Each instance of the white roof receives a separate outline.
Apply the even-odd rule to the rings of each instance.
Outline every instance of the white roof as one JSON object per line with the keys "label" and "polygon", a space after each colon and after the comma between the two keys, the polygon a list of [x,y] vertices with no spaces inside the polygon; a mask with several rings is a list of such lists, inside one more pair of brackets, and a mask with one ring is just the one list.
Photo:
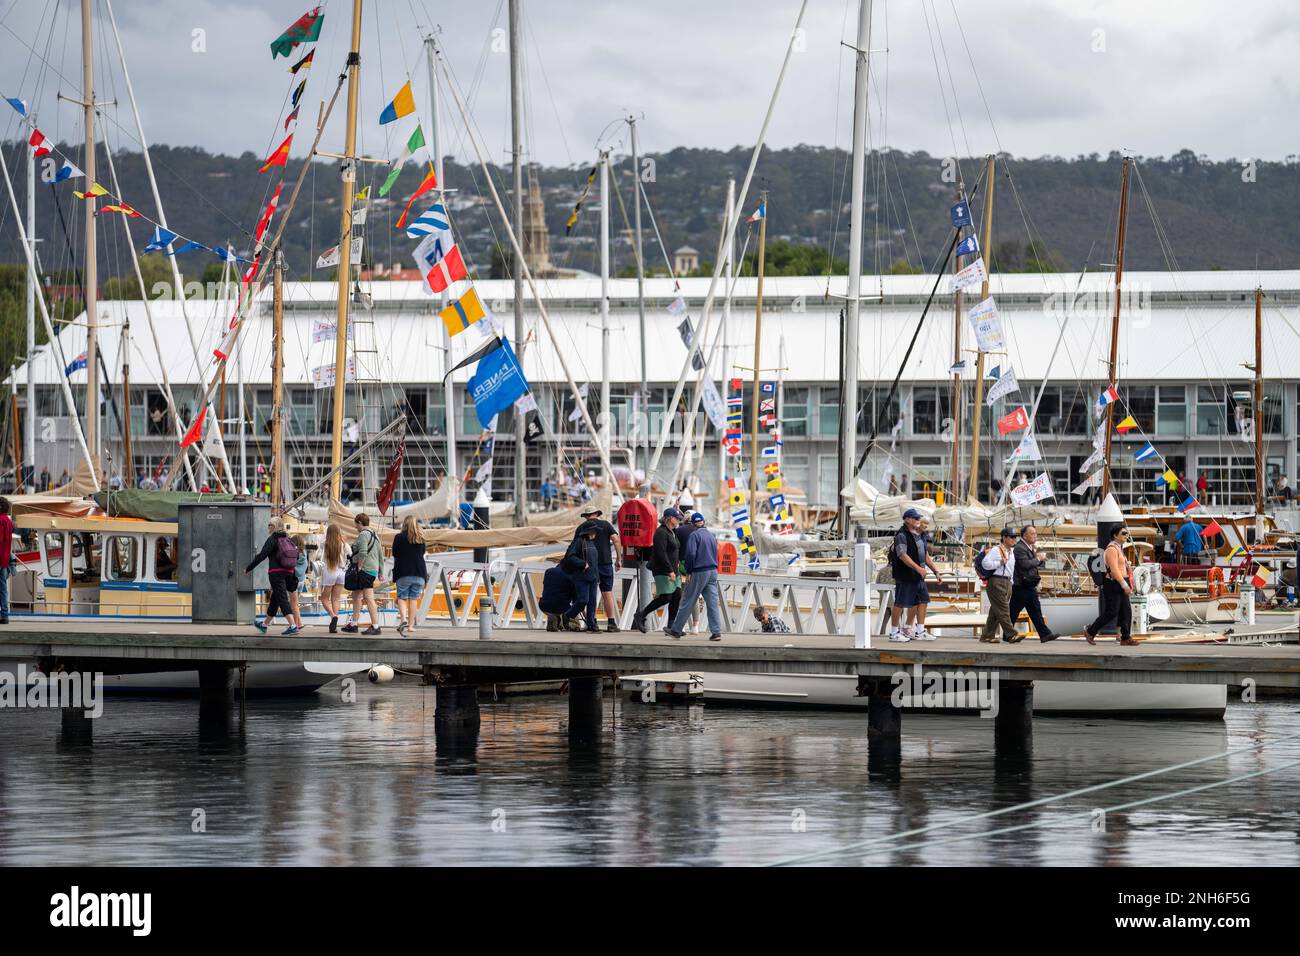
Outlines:
{"label": "white roof", "polygon": [[[1271,379],[1290,378],[1300,363],[1300,271],[1260,272],[1126,273],[1119,348],[1122,379],[1137,381],[1243,381],[1252,374],[1241,365],[1253,361],[1253,290],[1258,282],[1266,291],[1264,318],[1265,376]],[[1066,382],[1103,380],[1109,340],[1112,275],[993,275],[990,288],[1003,317],[1008,351],[988,357],[988,364],[1011,365],[1022,380],[1041,380],[1060,337],[1050,379]],[[232,304],[206,300],[185,304],[196,345],[191,345],[179,302],[101,301],[99,345],[114,382],[120,381],[122,324],[129,317],[131,332],[131,383],[152,386],[160,381],[158,353],[164,355],[172,385],[194,384],[216,369],[212,351],[232,313]],[[362,286],[374,299],[374,310],[351,309],[361,380],[411,384],[440,382],[446,365],[443,325],[436,315],[437,299],[425,294],[420,282],[374,281]],[[834,382],[838,380],[839,312],[844,303],[845,277],[773,277],[764,281],[763,365],[783,367],[786,382]],[[579,383],[601,380],[602,358],[599,279],[576,278],[539,281],[559,346],[552,343],[530,298],[525,304],[525,373],[534,382],[562,382],[561,352]],[[914,332],[935,276],[863,277],[858,375],[863,380],[892,380]],[[710,279],[646,280],[648,379],[657,383],[675,383],[687,355],[674,318],[665,308],[681,294],[697,329]],[[333,363],[333,340],[312,343],[312,323],[334,319],[336,287],[329,282],[286,285],[286,383],[310,384],[312,368]],[[945,381],[953,358],[953,306],[944,278],[905,370],[904,381]],[[635,279],[610,280],[610,377],[613,382],[638,382],[641,374]],[[270,289],[262,291],[227,369],[227,381],[255,385],[269,385],[271,374]],[[730,365],[752,366],[754,279],[737,280],[727,339]],[[37,383],[57,384],[65,364],[85,350],[84,316],[61,332],[62,356],[42,345],[33,363]],[[480,296],[513,338],[512,281],[488,280],[475,283]],[[482,341],[473,329],[452,340],[453,363]],[[963,318],[963,347],[971,358],[974,334]],[[151,313],[160,345],[156,352],[145,313]],[[722,313],[721,282],[712,325],[715,331]],[[18,385],[26,384],[26,364],[12,376]],[[76,371],[71,383],[84,384],[85,371]],[[964,311],[979,298],[965,296]]]}

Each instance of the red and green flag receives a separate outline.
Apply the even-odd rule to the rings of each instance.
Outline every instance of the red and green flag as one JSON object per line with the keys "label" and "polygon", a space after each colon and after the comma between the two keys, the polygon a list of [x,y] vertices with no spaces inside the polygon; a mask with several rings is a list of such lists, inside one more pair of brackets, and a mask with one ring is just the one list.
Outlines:
{"label": "red and green flag", "polygon": [[324,18],[319,6],[303,15],[283,33],[270,44],[273,59],[282,55],[288,57],[296,46],[302,43],[318,41]]}

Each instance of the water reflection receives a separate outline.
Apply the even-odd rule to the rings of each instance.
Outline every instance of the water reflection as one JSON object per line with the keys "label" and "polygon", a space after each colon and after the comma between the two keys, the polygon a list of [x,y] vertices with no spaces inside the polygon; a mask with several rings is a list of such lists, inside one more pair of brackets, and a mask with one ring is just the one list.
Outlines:
{"label": "water reflection", "polygon": [[[241,718],[237,704],[201,716],[196,702],[111,699],[94,727],[91,748],[71,748],[61,740],[58,711],[0,711],[0,864],[549,864],[706,865],[768,862],[866,842],[866,846],[826,858],[831,864],[1219,864],[1294,865],[1300,858],[1294,818],[1297,769],[1110,815],[1098,830],[1092,811],[1300,759],[1300,741],[1238,754],[1162,776],[955,827],[963,818],[1300,732],[1300,707],[1282,700],[1232,707],[1223,723],[1036,720],[1031,747],[1007,747],[987,719],[908,714],[899,744],[867,738],[865,714],[649,706],[604,696],[598,735],[572,735],[567,699],[544,697],[483,702],[478,731],[436,732],[433,689],[409,685],[360,685],[352,701],[333,686],[306,700],[250,700]],[[991,831],[1028,823],[1039,825],[1000,835]],[[974,832],[976,840],[933,842]]]}

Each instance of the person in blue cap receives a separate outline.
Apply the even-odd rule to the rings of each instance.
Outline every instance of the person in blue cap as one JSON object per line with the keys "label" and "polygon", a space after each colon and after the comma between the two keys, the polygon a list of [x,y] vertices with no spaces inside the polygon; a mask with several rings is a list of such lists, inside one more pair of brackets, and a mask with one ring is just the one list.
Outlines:
{"label": "person in blue cap", "polygon": [[722,627],[717,580],[718,570],[718,548],[716,538],[703,527],[703,515],[696,513],[691,518],[699,517],[699,528],[688,538],[682,561],[685,571],[685,593],[678,611],[666,630],[669,637],[682,638],[686,622],[699,598],[704,600],[710,632],[710,641],[720,641],[722,637]]}
{"label": "person in blue cap", "polygon": [[[896,534],[888,554],[895,583],[895,599],[891,611],[891,629],[889,640],[893,642],[935,639],[925,628],[925,616],[929,600],[928,588],[925,581],[926,569],[933,570],[938,583],[942,583],[942,574],[928,553],[926,536],[921,527],[922,515],[916,508],[909,508],[903,512],[903,526]],[[899,626],[903,610],[907,610],[907,624]]]}
{"label": "person in blue cap", "polygon": [[1201,555],[1204,547],[1202,534],[1204,530],[1195,521],[1191,513],[1184,513],[1184,522],[1175,535],[1175,539],[1180,551],[1180,559],[1182,563],[1195,564],[1201,563]]}

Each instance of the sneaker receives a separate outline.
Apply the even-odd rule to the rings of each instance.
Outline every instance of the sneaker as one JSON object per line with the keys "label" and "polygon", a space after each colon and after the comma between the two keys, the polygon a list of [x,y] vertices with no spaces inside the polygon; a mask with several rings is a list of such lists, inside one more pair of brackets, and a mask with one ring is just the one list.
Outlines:
{"label": "sneaker", "polygon": [[665,629],[664,633],[668,636],[674,639],[680,639],[683,637],[683,633],[674,631],[670,629]]}
{"label": "sneaker", "polygon": [[396,629],[399,635],[400,636],[404,636],[407,628],[407,625],[405,621],[400,621],[397,625]]}
{"label": "sneaker", "polygon": [[372,625],[360,633],[367,636],[374,636],[379,635],[383,632],[380,628]]}
{"label": "sneaker", "polygon": [[638,615],[634,619],[632,625],[633,629],[642,633],[647,633],[648,630],[646,622],[644,618]]}
{"label": "sneaker", "polygon": [[356,624],[351,622],[340,628],[340,631],[351,634],[359,633],[359,629]]}
{"label": "sneaker", "polygon": [[912,638],[900,628],[896,628],[889,634],[889,641],[892,642],[901,643],[910,642]]}
{"label": "sneaker", "polygon": [[293,636],[301,632],[301,628],[294,625],[291,625],[282,632],[282,636]]}
{"label": "sneaker", "polygon": [[560,628],[555,620],[548,616],[546,627],[546,632],[558,632]]}
{"label": "sneaker", "polygon": [[328,629],[328,632],[332,634],[337,633],[338,629],[338,620],[337,616],[331,617]]}
{"label": "sneaker", "polygon": [[902,633],[910,639],[914,637],[914,633],[915,629],[913,625],[904,624],[901,628]]}
{"label": "sneaker", "polygon": [[919,627],[914,629],[911,636],[913,640],[922,641],[933,641],[937,639],[936,636],[930,633],[923,627]]}
{"label": "sneaker", "polygon": [[264,622],[254,621],[253,625],[261,634],[266,634],[268,629],[267,626]]}
{"label": "sneaker", "polygon": [[722,635],[718,633],[714,633],[710,635],[709,641],[722,641]]}
{"label": "sneaker", "polygon": [[607,622],[607,626],[606,628],[607,632],[616,633],[621,631],[621,629],[615,621],[611,620]]}
{"label": "sneaker", "polygon": [[1040,643],[1047,643],[1058,639],[1059,635],[1054,633],[1049,633],[1051,634],[1040,635]]}

